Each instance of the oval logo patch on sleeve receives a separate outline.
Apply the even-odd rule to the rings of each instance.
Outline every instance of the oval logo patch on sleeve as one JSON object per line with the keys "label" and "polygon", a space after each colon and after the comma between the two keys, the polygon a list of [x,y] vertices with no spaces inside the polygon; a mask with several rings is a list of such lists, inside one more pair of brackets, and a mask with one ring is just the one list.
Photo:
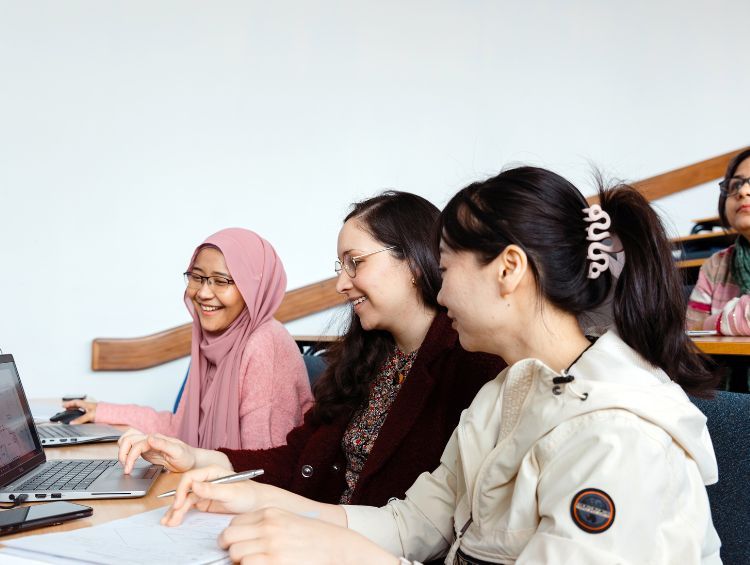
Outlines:
{"label": "oval logo patch on sleeve", "polygon": [[592,488],[588,488],[578,492],[573,498],[571,505],[571,515],[575,524],[585,532],[593,534],[601,533],[610,528],[614,521],[615,517],[615,506],[611,497],[605,492],[601,490]]}

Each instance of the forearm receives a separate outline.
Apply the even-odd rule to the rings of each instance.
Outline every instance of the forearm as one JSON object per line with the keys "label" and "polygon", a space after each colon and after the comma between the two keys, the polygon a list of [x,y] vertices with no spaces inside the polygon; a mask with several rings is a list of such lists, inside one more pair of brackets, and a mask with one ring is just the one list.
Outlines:
{"label": "forearm", "polygon": [[729,300],[722,310],[719,320],[718,325],[721,334],[726,335],[732,335],[745,336],[750,335],[750,296],[745,295]]}
{"label": "forearm", "polygon": [[150,407],[131,404],[116,404],[105,402],[98,402],[96,410],[95,419],[96,423],[128,425],[145,433],[158,433],[168,436],[176,436],[178,430],[175,415],[168,411],[157,411]]}
{"label": "forearm", "polygon": [[342,506],[330,504],[320,503],[271,485],[264,485],[265,487],[258,496],[258,509],[273,508],[279,508],[287,511],[321,520],[342,527],[347,527],[347,517]]}

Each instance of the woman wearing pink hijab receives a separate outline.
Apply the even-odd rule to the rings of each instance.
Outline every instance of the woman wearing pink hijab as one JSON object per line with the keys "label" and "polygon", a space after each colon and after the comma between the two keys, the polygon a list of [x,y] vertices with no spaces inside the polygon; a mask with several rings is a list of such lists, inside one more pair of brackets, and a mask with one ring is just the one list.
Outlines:
{"label": "woman wearing pink hijab", "polygon": [[65,408],[80,407],[87,412],[72,423],[94,422],[129,425],[146,434],[155,433],[178,437],[190,445],[203,448],[232,447],[236,449],[265,449],[285,444],[287,432],[302,423],[302,416],[312,403],[308,377],[298,349],[292,337],[273,316],[282,301],[286,286],[286,276],[282,263],[271,245],[252,231],[236,228],[223,230],[209,237],[195,251],[185,274],[187,285],[184,300],[193,320],[191,360],[189,375],[176,413],[160,412],[148,407],[76,400],[65,403]]}

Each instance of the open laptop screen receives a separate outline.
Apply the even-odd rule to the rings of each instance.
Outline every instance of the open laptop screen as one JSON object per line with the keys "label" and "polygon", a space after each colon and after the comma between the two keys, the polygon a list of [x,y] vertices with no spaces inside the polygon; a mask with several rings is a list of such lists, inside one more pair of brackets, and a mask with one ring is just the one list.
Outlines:
{"label": "open laptop screen", "polygon": [[12,355],[0,355],[0,485],[4,485],[43,462],[45,459],[23,388]]}

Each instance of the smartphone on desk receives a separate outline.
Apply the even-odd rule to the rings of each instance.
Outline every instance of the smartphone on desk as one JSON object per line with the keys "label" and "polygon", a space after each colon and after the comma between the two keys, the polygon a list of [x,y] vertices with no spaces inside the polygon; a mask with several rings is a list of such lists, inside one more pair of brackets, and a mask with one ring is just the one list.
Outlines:
{"label": "smartphone on desk", "polygon": [[12,534],[31,529],[60,524],[67,521],[93,515],[93,509],[88,506],[62,501],[38,504],[0,511],[0,535]]}

